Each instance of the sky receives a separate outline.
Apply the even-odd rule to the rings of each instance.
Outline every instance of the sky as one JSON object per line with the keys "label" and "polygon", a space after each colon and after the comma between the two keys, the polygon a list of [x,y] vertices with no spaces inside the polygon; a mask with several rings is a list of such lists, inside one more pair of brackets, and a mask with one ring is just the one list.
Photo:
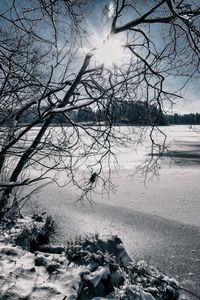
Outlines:
{"label": "sky", "polygon": [[200,81],[198,80],[192,80],[190,84],[184,89],[183,95],[183,99],[178,101],[180,102],[174,107],[174,111],[178,112],[187,113],[200,113]]}
{"label": "sky", "polygon": [[[181,94],[182,95],[182,99],[178,99],[173,107],[173,112],[182,113],[200,113],[200,79],[192,79],[188,84],[183,90]],[[90,25],[97,31],[101,28],[102,28],[102,8],[109,4],[112,1],[106,0],[91,0],[93,1],[89,1],[89,3],[87,11],[87,20]],[[181,85],[183,81],[181,78],[176,77],[172,79],[170,83],[168,83],[169,85],[172,89],[176,87]],[[157,38],[158,40],[158,44],[159,42],[159,34]],[[156,36],[156,31],[155,34]]]}
{"label": "sky", "polygon": [[[182,98],[177,101],[173,108],[173,112],[184,113],[193,113],[200,112],[200,96],[199,79],[192,79],[190,82],[182,92]],[[108,7],[112,0],[88,0],[88,3],[86,11],[86,22],[88,27],[90,31],[95,32],[100,36],[102,35],[102,31],[106,29],[105,20],[103,17],[103,10],[106,4]],[[173,89],[181,85],[182,81],[181,79],[177,77],[168,82],[169,88]],[[24,0],[16,0],[20,2],[20,6],[25,6],[26,8],[28,2]],[[7,2],[0,0],[0,9],[4,8]],[[156,29],[153,35],[157,36],[158,45],[160,41],[159,35],[156,35]],[[130,16],[126,15],[127,21]],[[142,10],[145,11],[145,7],[142,7]],[[12,0],[7,1],[11,2]]]}

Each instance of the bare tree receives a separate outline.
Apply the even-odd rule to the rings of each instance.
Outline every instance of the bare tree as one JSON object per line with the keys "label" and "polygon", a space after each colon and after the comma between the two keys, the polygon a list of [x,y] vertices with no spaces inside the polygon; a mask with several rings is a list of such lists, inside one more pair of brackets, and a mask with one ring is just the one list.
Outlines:
{"label": "bare tree", "polygon": [[[1,218],[12,208],[19,205],[18,187],[31,186],[42,180],[57,181],[57,171],[66,170],[66,183],[71,181],[83,190],[83,194],[88,192],[88,186],[82,185],[79,172],[81,165],[85,164],[91,171],[91,177],[95,168],[95,181],[99,179],[105,164],[109,165],[113,153],[112,146],[117,143],[122,144],[131,142],[129,135],[113,125],[113,111],[116,101],[119,105],[125,101],[144,101],[147,106],[155,106],[158,112],[157,119],[164,109],[166,103],[173,103],[174,99],[181,97],[181,87],[174,90],[170,87],[170,78],[177,76],[183,77],[182,87],[199,72],[199,24],[200,6],[197,1],[183,0],[178,1],[168,0],[137,1],[121,0],[112,1],[105,9],[107,34],[102,43],[97,45],[90,39],[89,28],[84,27],[82,8],[87,7],[87,3],[80,1],[57,0],[53,1],[37,0],[33,2],[26,1],[26,9],[13,0],[6,3],[0,17],[1,30],[0,55],[1,140],[0,159],[1,183],[1,200],[0,204]],[[95,126],[78,122],[73,116],[80,109],[89,107],[94,111],[104,112],[105,123],[100,117],[96,119]],[[102,48],[110,44],[119,44],[123,51],[121,62],[113,62],[108,66],[101,58],[105,55]],[[152,154],[155,149],[162,153],[165,146],[157,141],[154,134],[158,121],[154,120],[150,133],[152,144]],[[29,112],[35,116],[25,125],[22,119]],[[152,170],[156,162],[153,156],[146,166],[147,170]],[[61,127],[51,126],[56,119]],[[104,186],[107,181],[102,179]],[[27,197],[23,195],[23,200]]]}
{"label": "bare tree", "polygon": [[[126,46],[135,58],[139,67],[137,71],[140,83],[137,87],[135,94],[140,95],[145,99],[148,104],[154,103],[157,107],[160,114],[177,100],[181,95],[182,90],[186,88],[189,81],[199,76],[199,56],[200,28],[199,24],[200,6],[197,0],[191,1],[183,0],[143,1],[115,0],[107,9],[108,16],[111,17],[111,36],[127,32],[128,36],[126,42]],[[152,144],[151,159],[146,161],[144,167],[145,173],[154,171],[157,164],[157,160],[153,155],[155,150],[161,154],[165,149],[165,136],[162,144],[156,141],[155,134],[156,121],[150,133]],[[173,88],[173,81],[179,77],[179,84],[176,80],[177,87]]]}

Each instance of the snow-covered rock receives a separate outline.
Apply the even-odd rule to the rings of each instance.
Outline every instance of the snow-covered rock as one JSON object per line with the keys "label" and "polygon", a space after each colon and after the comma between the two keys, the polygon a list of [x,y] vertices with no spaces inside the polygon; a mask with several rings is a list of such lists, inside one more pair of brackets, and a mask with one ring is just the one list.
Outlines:
{"label": "snow-covered rock", "polygon": [[[174,300],[178,299],[178,293],[179,287],[177,282],[173,279],[166,277],[153,268],[146,265],[145,262],[134,263],[128,255],[121,240],[116,236],[109,236],[102,238],[91,236],[71,242],[64,246],[46,245],[43,241],[39,239],[44,232],[45,221],[38,217],[38,221],[34,218],[27,218],[23,219],[19,219],[13,227],[8,230],[2,230],[0,238],[0,257],[1,261],[0,288],[1,299],[12,300],[20,299],[37,300],[61,300],[66,299],[70,300],[111,299],[156,300],[167,299]],[[38,250],[30,252],[28,248],[32,243],[28,240],[35,241]]]}

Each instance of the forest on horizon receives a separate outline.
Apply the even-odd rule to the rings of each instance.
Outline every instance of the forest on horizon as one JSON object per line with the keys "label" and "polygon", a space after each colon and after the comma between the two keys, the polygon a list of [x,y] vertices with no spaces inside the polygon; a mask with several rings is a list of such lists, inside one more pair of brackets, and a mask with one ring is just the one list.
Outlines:
{"label": "forest on horizon", "polygon": [[[148,104],[147,102],[138,101],[136,102],[130,102],[126,101],[122,102],[115,102],[112,106],[108,107],[107,106],[103,109],[94,110],[90,107],[81,108],[72,111],[68,111],[67,114],[64,112],[57,113],[54,118],[52,124],[70,125],[68,116],[73,122],[82,123],[90,123],[94,124],[98,122],[107,123],[108,119],[113,125],[150,125],[155,124],[160,126],[177,125],[200,125],[200,113],[183,113],[185,114],[177,113],[169,114],[162,111],[160,112],[155,105]],[[20,124],[30,124],[36,119],[37,115],[37,107],[32,107],[32,108],[24,112],[20,119]],[[5,110],[0,112],[0,124],[7,114],[6,108]],[[44,111],[46,108],[44,106]]]}

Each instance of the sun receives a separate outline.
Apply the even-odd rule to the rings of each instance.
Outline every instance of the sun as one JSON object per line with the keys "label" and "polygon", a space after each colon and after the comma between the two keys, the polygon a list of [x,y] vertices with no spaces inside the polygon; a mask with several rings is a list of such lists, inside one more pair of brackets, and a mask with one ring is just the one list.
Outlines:
{"label": "sun", "polygon": [[98,42],[97,46],[96,46],[94,54],[94,58],[97,64],[105,65],[103,66],[108,69],[112,69],[113,67],[121,64],[123,59],[125,50],[121,40],[115,37],[108,37],[102,41]]}
{"label": "sun", "polygon": [[124,67],[131,60],[131,56],[128,50],[127,45],[127,36],[122,33],[115,35],[116,34],[111,34],[107,28],[102,29],[102,33],[99,28],[98,31],[89,23],[87,28],[90,28],[90,34],[87,40],[87,45],[83,45],[80,50],[85,54],[89,53],[92,57],[92,62],[95,63],[95,67],[102,66],[110,71],[114,71],[115,67]]}

